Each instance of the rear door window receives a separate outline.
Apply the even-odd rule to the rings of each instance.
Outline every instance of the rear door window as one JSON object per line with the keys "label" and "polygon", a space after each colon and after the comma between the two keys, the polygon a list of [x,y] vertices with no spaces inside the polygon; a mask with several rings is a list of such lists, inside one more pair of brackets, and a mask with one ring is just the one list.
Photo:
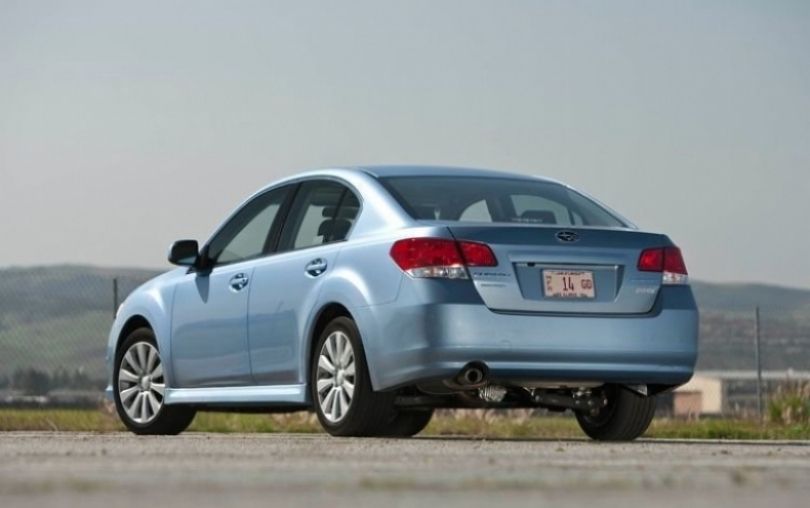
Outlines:
{"label": "rear door window", "polygon": [[279,248],[280,251],[296,250],[338,241],[346,239],[359,212],[360,204],[355,194],[345,186],[337,182],[326,180],[306,181],[301,184],[282,232]]}

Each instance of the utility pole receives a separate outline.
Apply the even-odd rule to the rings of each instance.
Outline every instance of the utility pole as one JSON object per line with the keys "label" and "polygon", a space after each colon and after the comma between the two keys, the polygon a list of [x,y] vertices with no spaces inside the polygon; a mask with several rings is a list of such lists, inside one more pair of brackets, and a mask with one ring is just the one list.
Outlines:
{"label": "utility pole", "polygon": [[118,277],[113,278],[113,315],[115,319],[117,313],[119,304],[119,296]]}
{"label": "utility pole", "polygon": [[759,420],[762,424],[764,420],[763,405],[762,380],[761,351],[760,328],[760,309],[758,305],[755,309],[755,355],[757,371],[757,403]]}

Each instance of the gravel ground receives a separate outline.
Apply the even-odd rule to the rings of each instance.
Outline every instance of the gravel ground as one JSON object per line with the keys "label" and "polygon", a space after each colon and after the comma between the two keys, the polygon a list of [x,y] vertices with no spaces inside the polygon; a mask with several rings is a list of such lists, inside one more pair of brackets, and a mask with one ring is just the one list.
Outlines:
{"label": "gravel ground", "polygon": [[441,503],[441,508],[484,506],[581,506],[585,503],[622,507],[651,503],[655,507],[750,506],[806,506],[810,495],[810,443],[778,442],[649,441],[621,444],[603,444],[586,441],[494,440],[419,438],[408,440],[366,439],[336,439],[318,435],[233,435],[188,433],[178,437],[137,437],[126,434],[38,433],[0,433],[0,507],[144,507],[166,505],[172,508],[219,506],[371,506],[427,508]]}

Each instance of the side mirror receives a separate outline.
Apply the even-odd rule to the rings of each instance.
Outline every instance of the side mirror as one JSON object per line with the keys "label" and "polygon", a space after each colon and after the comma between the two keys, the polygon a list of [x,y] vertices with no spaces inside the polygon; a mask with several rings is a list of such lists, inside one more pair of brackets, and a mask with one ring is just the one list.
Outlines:
{"label": "side mirror", "polygon": [[180,266],[192,266],[197,262],[199,255],[199,248],[197,240],[178,240],[172,244],[169,251],[168,260],[171,263]]}

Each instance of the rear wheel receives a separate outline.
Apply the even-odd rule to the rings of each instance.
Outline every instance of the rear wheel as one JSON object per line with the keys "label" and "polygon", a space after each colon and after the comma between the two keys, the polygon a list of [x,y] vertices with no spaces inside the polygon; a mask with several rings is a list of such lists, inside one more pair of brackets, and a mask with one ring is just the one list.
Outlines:
{"label": "rear wheel", "polygon": [[393,409],[393,394],[373,391],[359,331],[353,321],[346,317],[338,317],[328,324],[316,343],[310,373],[310,383],[315,410],[322,427],[332,436],[370,436],[379,435],[384,428]]}
{"label": "rear wheel", "polygon": [[607,405],[595,414],[584,412],[576,412],[576,418],[581,428],[591,439],[606,441],[628,441],[633,440],[640,436],[646,431],[653,419],[656,405],[656,400],[654,396],[644,396],[620,386],[608,385],[605,389],[605,395],[608,401]]}
{"label": "rear wheel", "polygon": [[137,434],[156,434],[177,435],[188,427],[196,414],[192,408],[181,406],[165,406],[164,401],[166,386],[163,365],[153,331],[148,328],[139,328],[132,332],[123,342],[117,351],[113,378],[114,398],[117,411],[121,420],[129,430]]}
{"label": "rear wheel", "polygon": [[426,428],[430,421],[433,415],[433,410],[416,410],[414,411],[402,411],[396,412],[395,416],[386,424],[379,434],[382,437],[411,437],[417,434]]}

